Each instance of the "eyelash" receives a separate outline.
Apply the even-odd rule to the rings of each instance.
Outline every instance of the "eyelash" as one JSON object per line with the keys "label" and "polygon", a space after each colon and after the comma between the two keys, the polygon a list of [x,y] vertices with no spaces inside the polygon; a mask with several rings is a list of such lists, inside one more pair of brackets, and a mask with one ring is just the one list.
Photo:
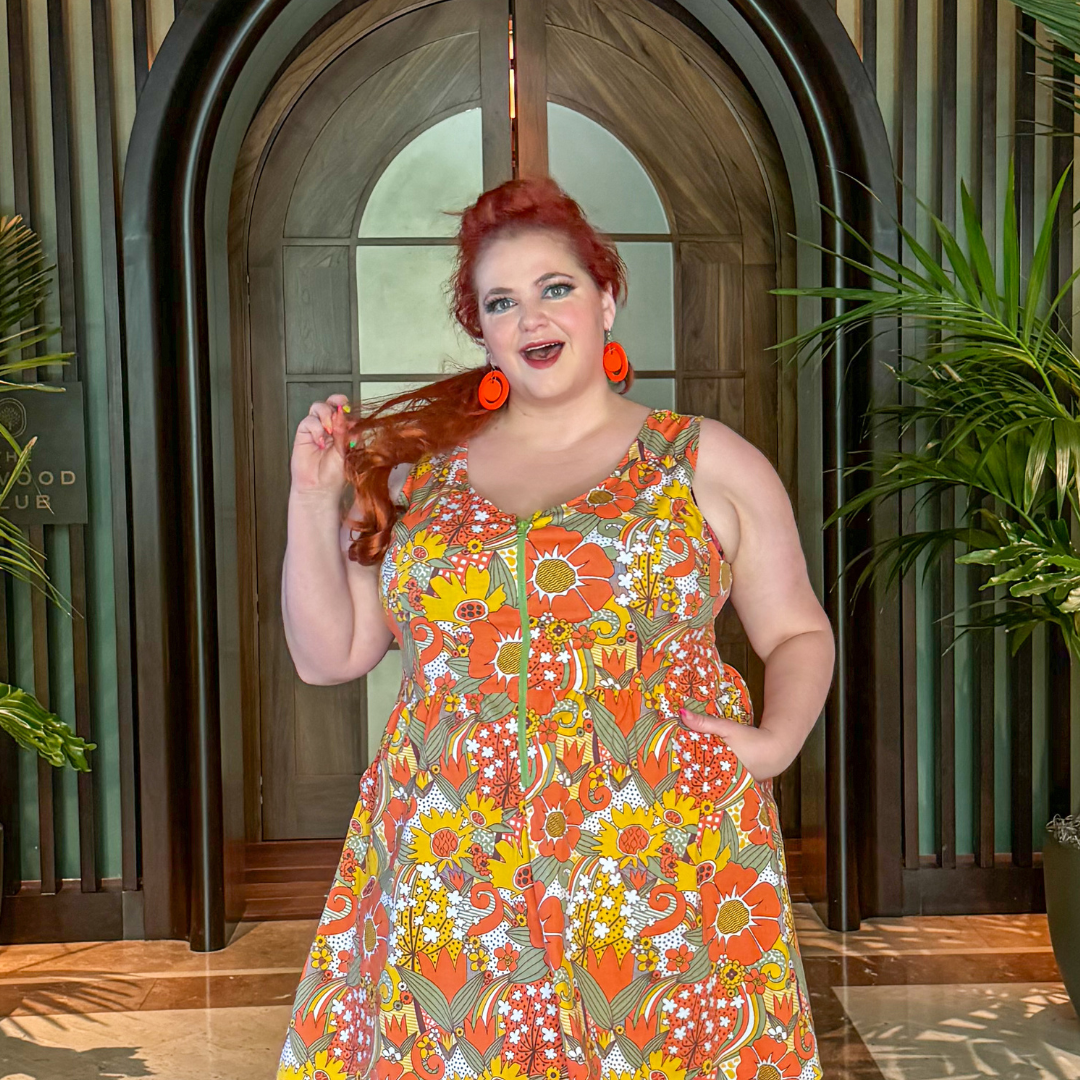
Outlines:
{"label": "eyelash", "polygon": [[[562,295],[554,299],[561,299],[567,297],[576,287],[568,283],[552,283],[545,287],[544,291],[545,295],[549,289],[558,288],[568,290]],[[489,301],[485,305],[485,311],[487,314],[498,313],[501,309],[497,306],[504,300],[509,300],[509,297],[499,297]]]}

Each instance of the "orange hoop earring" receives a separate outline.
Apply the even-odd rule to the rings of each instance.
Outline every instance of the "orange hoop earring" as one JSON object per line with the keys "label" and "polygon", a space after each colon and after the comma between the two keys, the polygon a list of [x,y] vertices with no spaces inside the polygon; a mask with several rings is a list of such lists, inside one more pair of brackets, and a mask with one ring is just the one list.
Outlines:
{"label": "orange hoop earring", "polygon": [[621,383],[627,379],[630,368],[629,360],[623,347],[617,342],[610,340],[610,331],[605,331],[605,336],[608,340],[605,345],[603,355],[603,365],[606,376],[613,383]]}
{"label": "orange hoop earring", "polygon": [[491,368],[482,378],[478,387],[478,396],[480,405],[486,410],[493,411],[505,404],[509,394],[510,386],[508,378],[499,369]]}

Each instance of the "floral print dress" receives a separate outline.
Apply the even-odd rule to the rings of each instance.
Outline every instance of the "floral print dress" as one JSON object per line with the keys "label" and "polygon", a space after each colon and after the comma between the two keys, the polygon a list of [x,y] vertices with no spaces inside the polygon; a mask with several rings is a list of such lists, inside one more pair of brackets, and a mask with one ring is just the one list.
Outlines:
{"label": "floral print dress", "polygon": [[754,722],[744,678],[716,653],[713,620],[731,591],[731,569],[691,495],[701,420],[659,410],[652,412],[612,476],[577,498],[523,521],[500,511],[470,486],[465,448],[419,462],[404,485],[402,510],[380,572],[385,612],[403,653],[403,685],[375,759],[364,775],[337,873],[294,1002],[278,1080],[528,1080],[817,1080],[821,1074],[788,891],[784,851],[770,782],[756,782],[720,736],[690,731],[679,719],[679,707]]}

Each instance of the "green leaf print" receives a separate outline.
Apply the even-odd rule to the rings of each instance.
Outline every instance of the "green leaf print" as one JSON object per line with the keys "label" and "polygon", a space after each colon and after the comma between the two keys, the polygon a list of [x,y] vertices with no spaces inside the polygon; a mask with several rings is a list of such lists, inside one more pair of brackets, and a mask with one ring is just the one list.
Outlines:
{"label": "green leaf print", "polygon": [[624,1035],[615,1034],[615,1042],[624,1057],[633,1069],[637,1069],[641,1067],[644,1060],[642,1057],[641,1052],[633,1041]]}
{"label": "green leaf print", "polygon": [[307,1060],[314,1064],[316,1054],[326,1051],[337,1035],[336,1031],[331,1031],[316,1039],[309,1045],[308,1050],[309,1056]]}
{"label": "green leaf print", "polygon": [[725,811],[720,830],[720,849],[728,848],[733,860],[738,861],[739,843],[738,832],[730,813]]}
{"label": "green leaf print", "polygon": [[649,978],[635,978],[615,996],[611,1003],[611,1011],[614,1019],[619,1023],[624,1022],[638,1007],[642,999],[653,984]]}
{"label": "green leaf print", "polygon": [[298,1062],[303,1063],[308,1062],[308,1049],[301,1038],[294,1029],[290,1028],[288,1035],[288,1039],[292,1055]]}
{"label": "green leaf print", "polygon": [[522,984],[536,981],[549,972],[545,950],[539,948],[531,947],[522,949],[515,968],[510,973],[513,982]]}
{"label": "green leaf print", "polygon": [[517,596],[517,582],[505,561],[499,554],[494,553],[489,563],[490,581],[490,588],[493,594],[501,585],[505,597]]}
{"label": "green leaf print", "polygon": [[458,792],[446,778],[440,774],[434,776],[435,785],[451,806],[457,805],[460,797]]}
{"label": "green leaf print", "polygon": [[479,1050],[471,1043],[466,1039],[457,1039],[456,1046],[461,1052],[470,1068],[479,1074],[483,1074],[488,1066],[487,1062]]}
{"label": "green leaf print", "polygon": [[449,1006],[443,993],[438,986],[417,972],[406,969],[401,971],[404,980],[408,988],[424,1010],[429,1014],[436,1024],[445,1030],[452,1031],[454,1026]]}
{"label": "green leaf print", "polygon": [[610,1005],[603,991],[588,970],[576,962],[571,960],[573,974],[587,1011],[591,1014],[593,1019],[599,1026],[610,1030],[615,1026]]}
{"label": "green leaf print", "polygon": [[766,843],[749,845],[731,860],[742,866],[759,874],[768,866],[774,866],[774,852]]}
{"label": "green leaf print", "polygon": [[708,948],[702,946],[696,950],[687,970],[678,977],[678,983],[693,983],[706,979],[712,971],[713,964],[709,956]]}
{"label": "green leaf print", "polygon": [[668,1034],[666,1031],[662,1031],[650,1039],[642,1048],[643,1058],[647,1058],[652,1054],[663,1050]]}
{"label": "green leaf print", "polygon": [[450,1013],[453,1027],[459,1026],[467,1015],[471,1013],[484,986],[482,973],[478,972],[475,977],[468,979],[464,984],[455,994],[450,1004]]}
{"label": "green leaf print", "polygon": [[629,763],[630,756],[626,739],[616,723],[613,715],[597,698],[589,697],[589,709],[594,727],[602,742],[616,762],[623,764]]}
{"label": "green leaf print", "polygon": [[507,694],[502,693],[484,695],[480,704],[480,718],[485,723],[491,723],[502,719],[513,711],[513,704]]}
{"label": "green leaf print", "polygon": [[535,878],[546,886],[551,885],[558,873],[561,863],[553,856],[542,856],[533,860],[533,870]]}
{"label": "green leaf print", "polygon": [[445,749],[449,738],[451,722],[449,716],[443,716],[435,725],[428,734],[423,753],[420,758],[419,763],[421,768],[429,768],[440,759]]}

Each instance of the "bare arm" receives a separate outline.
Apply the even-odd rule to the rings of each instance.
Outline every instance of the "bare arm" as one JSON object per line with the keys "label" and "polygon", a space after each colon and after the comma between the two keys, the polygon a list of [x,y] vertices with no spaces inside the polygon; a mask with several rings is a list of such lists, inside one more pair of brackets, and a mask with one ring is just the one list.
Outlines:
{"label": "bare arm", "polygon": [[347,557],[351,529],[340,520],[340,501],[344,490],[343,453],[345,421],[341,408],[348,403],[344,395],[334,395],[325,402],[317,402],[298,427],[292,457],[292,480],[288,508],[288,536],[282,575],[282,611],[287,644],[300,678],[309,684],[330,685],[351,681],[369,672],[385,654],[393,637],[384,619],[379,593],[378,567],[361,565]]}
{"label": "bare arm", "polygon": [[813,590],[791,505],[781,480],[766,457],[742,437],[719,422],[705,420],[702,427],[697,474],[694,487],[696,501],[721,540],[733,572],[731,598],[750,643],[765,665],[764,703],[757,728],[688,713],[684,718],[690,727],[721,734],[758,780],[777,775],[793,762],[822,709],[832,681],[835,653],[833,629]]}

